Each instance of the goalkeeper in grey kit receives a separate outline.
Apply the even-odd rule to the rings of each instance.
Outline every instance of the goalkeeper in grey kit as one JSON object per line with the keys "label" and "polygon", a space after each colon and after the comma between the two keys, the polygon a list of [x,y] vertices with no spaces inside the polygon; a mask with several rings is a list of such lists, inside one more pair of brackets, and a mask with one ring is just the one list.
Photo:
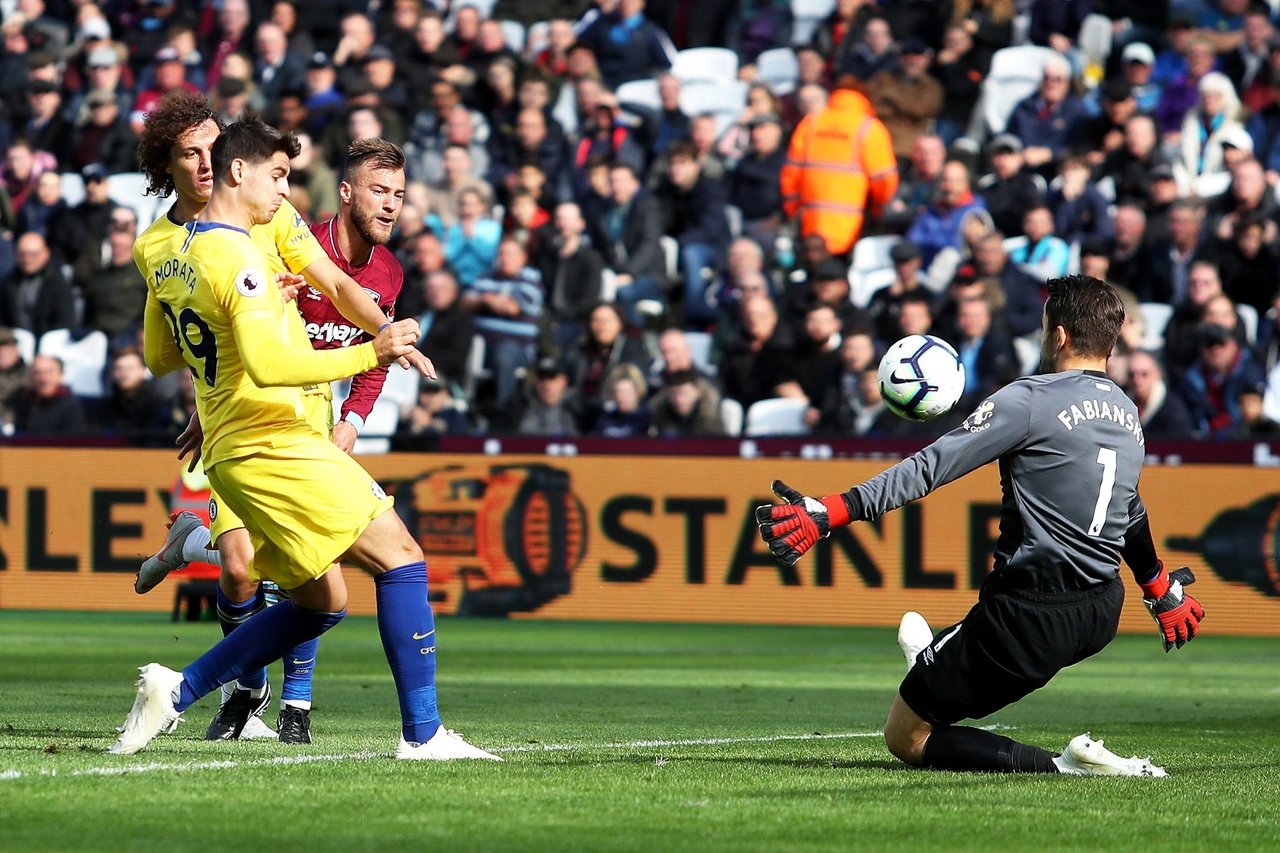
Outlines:
{"label": "goalkeeper in grey kit", "polygon": [[1148,759],[1122,759],[1085,734],[1074,738],[1062,755],[956,722],[986,717],[1045,685],[1057,672],[1102,650],[1116,635],[1124,595],[1118,560],[1126,561],[1163,636],[1166,652],[1194,638],[1205,611],[1183,588],[1195,580],[1188,568],[1168,572],[1158,558],[1137,484],[1145,452],[1136,406],[1105,374],[1106,363],[1125,315],[1120,298],[1108,284],[1084,275],[1049,280],[1045,309],[1041,375],[1021,378],[990,396],[958,427],[915,455],[851,490],[816,499],[775,480],[774,492],[788,503],[756,509],[761,534],[777,558],[792,565],[833,527],[882,516],[990,462],[998,460],[1003,502],[993,572],[985,579],[977,603],[960,623],[933,634],[921,615],[908,612],[899,628],[899,642],[910,665],[883,730],[889,750],[905,763],[939,770],[1149,776],[1166,775]]}

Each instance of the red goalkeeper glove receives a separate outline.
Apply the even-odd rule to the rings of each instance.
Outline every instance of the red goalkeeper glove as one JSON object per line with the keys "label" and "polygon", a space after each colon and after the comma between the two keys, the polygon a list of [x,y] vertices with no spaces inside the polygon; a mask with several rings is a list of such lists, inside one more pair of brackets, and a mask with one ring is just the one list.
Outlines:
{"label": "red goalkeeper glove", "polygon": [[775,495],[788,503],[781,505],[769,505],[756,507],[756,519],[762,537],[776,557],[786,565],[794,565],[819,539],[828,537],[832,528],[849,524],[851,519],[843,498],[840,494],[828,495],[820,500],[806,496],[776,479],[771,487]]}
{"label": "red goalkeeper glove", "polygon": [[1196,636],[1199,626],[1205,615],[1204,609],[1197,600],[1185,592],[1184,587],[1195,582],[1194,575],[1187,566],[1168,573],[1161,561],[1157,575],[1151,580],[1140,585],[1143,593],[1143,603],[1157,623],[1161,632],[1166,653],[1175,647],[1180,648]]}

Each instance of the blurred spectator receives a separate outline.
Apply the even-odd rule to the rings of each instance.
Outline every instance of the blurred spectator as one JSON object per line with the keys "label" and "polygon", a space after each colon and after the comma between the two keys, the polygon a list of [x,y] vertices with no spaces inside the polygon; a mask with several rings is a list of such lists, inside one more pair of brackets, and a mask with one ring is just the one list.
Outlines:
{"label": "blurred spectator", "polygon": [[[702,113],[694,116],[691,121],[688,141],[692,144],[703,175],[714,180],[723,180],[729,168],[729,159],[717,149],[718,129],[718,121],[713,113]],[[655,170],[665,174],[667,164],[662,164]]]}
{"label": "blurred spectator", "polygon": [[34,194],[30,196],[17,214],[14,232],[19,235],[32,231],[48,238],[47,227],[52,219],[65,215],[63,211],[68,207],[62,197],[62,176],[56,171],[46,171],[39,176]]}
{"label": "blurred spectator", "polygon": [[291,186],[304,188],[309,202],[309,219],[315,221],[329,219],[338,212],[339,204],[337,189],[338,179],[334,172],[320,156],[309,133],[301,131],[294,134],[299,143],[299,154],[290,160],[289,182]]}
{"label": "blurred spectator", "polygon": [[[1167,82],[1155,115],[1161,130],[1175,138],[1183,132],[1184,121],[1196,105],[1199,95],[1199,85],[1202,78],[1212,71],[1216,57],[1212,42],[1198,36],[1187,39],[1185,53],[1185,70]],[[1157,62],[1157,79],[1164,82],[1165,78],[1159,76],[1160,67]]]}
{"label": "blurred spectator", "polygon": [[658,353],[648,366],[649,382],[651,390],[662,387],[663,376],[667,371],[694,370],[702,377],[710,381],[711,373],[702,366],[694,364],[693,353],[686,331],[677,327],[670,327],[663,330],[658,337],[657,345]]}
{"label": "blurred spectator", "polygon": [[530,366],[535,361],[535,346],[544,306],[544,295],[540,274],[527,264],[527,255],[518,241],[503,239],[498,246],[494,267],[468,284],[462,296],[462,304],[475,314],[475,328],[486,341],[486,359],[495,377],[497,410],[502,411],[515,401],[518,390],[517,370]]}
{"label": "blurred spectator", "polygon": [[486,112],[493,105],[495,93],[489,79],[489,72],[497,62],[510,62],[509,68],[513,71],[519,62],[519,58],[507,44],[499,21],[491,17],[480,20],[474,42],[464,57],[464,62],[475,74],[477,82],[471,93]]}
{"label": "blurred spectator", "polygon": [[70,389],[64,384],[63,362],[57,357],[38,355],[33,359],[30,389],[15,403],[15,427],[19,434],[37,437],[59,437],[81,435],[88,431],[85,415],[81,401],[71,393]]}
{"label": "blurred spectator", "polygon": [[95,253],[99,251],[107,235],[112,213],[119,206],[109,198],[108,172],[101,163],[93,163],[81,170],[85,194],[81,202],[68,210],[51,218],[49,222],[50,248],[61,261],[74,265],[83,253]]}
{"label": "blurred spectator", "polygon": [[438,379],[434,380],[424,377],[420,380],[417,400],[407,419],[401,420],[392,439],[392,449],[399,451],[435,451],[439,435],[467,435],[473,430],[465,413],[458,409],[445,374],[441,373]]}
{"label": "blurred spectator", "polygon": [[467,58],[476,46],[481,22],[481,17],[476,6],[470,3],[462,3],[453,10],[453,29],[448,38],[450,44],[460,57]]}
{"label": "blurred spectator", "polygon": [[576,411],[588,426],[593,424],[605,401],[605,378],[621,364],[633,365],[638,371],[649,362],[641,340],[631,336],[621,308],[615,303],[598,302],[590,309],[586,332],[573,347],[567,349],[563,361],[569,380]]}
{"label": "blurred spectator", "polygon": [[830,61],[832,68],[837,68],[850,56],[862,40],[866,23],[878,13],[875,4],[866,0],[837,0],[829,18],[819,25],[813,36],[812,47],[816,56]]}
{"label": "blurred spectator", "polygon": [[135,443],[152,443],[164,433],[166,403],[153,392],[141,351],[135,348],[125,348],[115,351],[110,360],[108,394],[95,409],[93,417],[96,426],[108,434],[124,437]]}
{"label": "blurred spectator", "polygon": [[86,111],[84,107],[89,93],[100,90],[109,92],[116,101],[119,115],[126,118],[133,106],[134,94],[131,87],[126,84],[123,78],[124,65],[120,53],[108,43],[88,51],[85,57],[84,79],[82,87],[73,89],[69,97],[67,114],[78,123],[84,120]]}
{"label": "blurred spectator", "polygon": [[1246,93],[1258,81],[1265,87],[1268,83],[1269,60],[1274,29],[1271,18],[1272,11],[1268,6],[1253,4],[1245,12],[1243,18],[1243,37],[1234,48],[1220,53],[1217,59],[1217,66],[1230,80],[1235,90],[1243,100]]}
{"label": "blurred spectator", "polygon": [[736,123],[723,133],[717,145],[718,152],[726,159],[728,167],[733,168],[745,156],[750,146],[750,130],[759,120],[775,116],[780,129],[783,125],[782,116],[784,109],[782,99],[775,94],[768,84],[756,82],[750,85],[747,91],[746,105],[738,117]]}
{"label": "blurred spectator", "polygon": [[874,292],[867,305],[866,312],[872,323],[876,339],[890,343],[897,339],[898,317],[903,296],[908,293],[922,292],[932,297],[932,293],[924,287],[921,272],[922,266],[918,247],[909,241],[904,241],[891,248],[891,258],[894,269],[894,279],[891,284]]}
{"label": "blurred spectator", "polygon": [[1153,114],[1158,107],[1163,93],[1163,85],[1154,79],[1156,56],[1150,45],[1142,42],[1131,42],[1123,48],[1121,60],[1123,65],[1123,78],[1130,85],[1138,110],[1143,114]]}
{"label": "blurred spectator", "polygon": [[[436,185],[441,182],[445,174],[443,159],[445,150],[451,146],[461,146],[467,149],[471,159],[471,174],[475,177],[482,177],[489,170],[489,152],[477,137],[474,115],[465,107],[456,103],[445,116],[443,125],[438,128],[439,132],[406,145],[406,156],[410,158],[410,166],[413,179]],[[422,115],[415,122],[415,133],[422,125]]]}
{"label": "blurred spectator", "polygon": [[707,288],[717,273],[730,238],[725,209],[725,192],[721,183],[703,175],[691,143],[680,141],[672,143],[667,153],[669,173],[657,192],[662,207],[666,233],[679,242],[679,267],[684,283],[684,323],[690,327],[700,327],[713,323],[716,318],[716,308],[707,298]]}
{"label": "blurred spectator", "polygon": [[804,319],[803,331],[787,362],[777,390],[778,396],[806,398],[815,409],[822,404],[826,389],[832,385],[838,375],[840,362],[839,353],[842,323],[832,306],[817,301],[811,306]]}
{"label": "blurred spectator", "polygon": [[[256,93],[246,81],[226,71],[227,62],[224,62],[224,72],[209,97],[210,104],[222,124],[227,125],[241,120],[249,112]],[[232,58],[240,55],[234,54],[228,57],[228,62],[235,62]],[[256,108],[261,109],[261,103]]]}
{"label": "blurred spectator", "polygon": [[604,261],[599,252],[584,238],[587,225],[578,206],[571,201],[557,206],[553,222],[554,236],[541,247],[535,262],[541,273],[547,296],[544,316],[553,340],[563,349],[583,333],[589,313],[600,298]]}
{"label": "blurred spectator", "polygon": [[576,417],[568,402],[568,380],[565,369],[557,359],[545,357],[538,361],[533,371],[533,398],[527,405],[520,419],[517,431],[522,435],[564,438],[578,437],[580,433]]}
{"label": "blurred spectator", "polygon": [[[1211,261],[1197,260],[1191,264],[1188,273],[1188,283],[1186,296],[1174,305],[1174,311],[1164,332],[1164,346],[1163,355],[1166,368],[1174,379],[1178,379],[1198,355],[1198,328],[1206,319],[1206,311],[1214,299],[1224,295],[1217,267]],[[1241,342],[1244,338],[1232,310],[1228,317],[1214,317],[1225,328],[1239,331]]]}
{"label": "blurred spectator", "polygon": [[936,254],[923,275],[923,283],[933,292],[939,292],[945,288],[959,266],[972,262],[978,245],[984,238],[995,230],[989,213],[982,208],[973,207],[962,218],[960,228],[960,245],[956,247],[945,247]]}
{"label": "blurred spectator", "polygon": [[[876,347],[870,332],[865,329],[858,329],[843,337],[838,351],[839,365],[835,378],[823,391],[823,395],[805,415],[806,424],[824,433],[865,435],[870,429],[870,425],[884,409],[878,390],[878,379],[870,384],[875,393],[874,401],[863,394],[863,376],[867,371],[876,372]],[[864,429],[858,431],[854,426],[860,422]]]}
{"label": "blurred spectator", "polygon": [[415,114],[429,107],[434,86],[437,79],[452,85],[462,84],[471,74],[462,66],[461,59],[453,45],[447,41],[442,19],[439,12],[431,7],[423,11],[415,26],[413,45],[406,50],[396,50],[398,71],[408,85],[413,102],[413,110]]}
{"label": "blurred spectator", "polygon": [[6,149],[4,165],[0,175],[14,212],[20,211],[27,198],[34,190],[39,177],[43,171],[56,169],[56,164],[48,152],[37,152],[26,139],[19,137],[10,142]]}
{"label": "blurred spectator", "polygon": [[967,410],[1020,375],[1019,362],[1011,340],[1001,326],[993,324],[991,304],[984,298],[968,298],[960,301],[957,307],[956,320],[958,335],[951,342],[956,348],[965,370],[965,387],[963,401],[958,407]]}
{"label": "blurred spectator", "polygon": [[[133,106],[133,111],[130,116],[131,125],[136,132],[141,129],[143,116],[152,111],[158,106],[164,95],[172,91],[183,90],[194,93],[200,93],[199,89],[186,79],[186,67],[178,50],[167,45],[156,52],[153,67],[154,78],[151,86],[139,92]],[[222,58],[210,68],[220,68]],[[211,87],[217,84],[212,80],[208,83]],[[233,2],[243,2],[243,0],[233,0]]]}
{"label": "blurred spectator", "polygon": [[[51,254],[44,237],[34,232],[29,232],[17,238],[15,250],[16,260],[14,269],[0,284],[0,327],[19,328],[26,329],[38,338],[51,329],[72,327],[75,323],[74,297],[70,286],[56,265],[51,263]],[[58,382],[62,378],[59,367]]]}
{"label": "blurred spectator", "polygon": [[1212,71],[1202,77],[1198,85],[1199,95],[1198,103],[1185,116],[1180,137],[1181,166],[1187,177],[1192,193],[1202,198],[1218,194],[1224,184],[1220,174],[1229,167],[1223,146],[1230,144],[1241,147],[1244,143],[1252,153],[1252,140],[1244,130],[1240,120],[1241,106],[1234,90],[1225,75]]}
{"label": "blurred spectator", "polygon": [[132,250],[137,231],[137,216],[129,209],[121,207],[112,211],[107,238],[107,259],[90,274],[84,284],[85,311],[84,325],[101,330],[112,340],[139,327],[141,323],[147,295],[147,286],[133,259]]}
{"label": "blurred spectator", "polygon": [[1064,154],[1069,144],[1076,138],[1087,115],[1086,107],[1080,99],[1071,93],[1071,65],[1065,57],[1056,57],[1046,60],[1038,92],[1019,103],[1014,109],[1007,123],[1007,131],[1020,139],[1024,146],[1024,160],[1032,169],[1043,170]]}
{"label": "blurred spectator", "polygon": [[727,177],[729,203],[741,210],[743,221],[743,232],[764,246],[773,246],[781,224],[782,200],[779,179],[786,158],[781,121],[777,115],[764,115],[753,118],[749,130],[750,145],[745,157],[739,160]]}
{"label": "blurred spectator", "polygon": [[531,191],[518,187],[509,198],[503,225],[504,235],[516,239],[531,257],[539,254],[541,243],[549,241],[551,216],[547,210],[539,206],[538,199]]}
{"label": "blurred spectator", "polygon": [[596,55],[604,82],[611,90],[623,83],[652,76],[653,72],[672,67],[675,57],[675,48],[666,32],[645,17],[645,0],[600,0],[598,6],[590,10],[577,22],[576,29],[579,43],[589,46]]}
{"label": "blurred spectator", "polygon": [[1169,239],[1152,244],[1149,262],[1129,285],[1143,302],[1163,302],[1176,305],[1187,296],[1189,269],[1193,262],[1201,258],[1202,211],[1191,202],[1181,201],[1172,207],[1169,217]]}
{"label": "blurred spectator", "polygon": [[1150,353],[1139,350],[1129,356],[1128,374],[1130,382],[1128,390],[1137,407],[1144,434],[1149,439],[1184,439],[1192,437],[1194,429],[1191,414],[1181,396],[1172,392],[1165,381],[1163,369],[1158,360]]}
{"label": "blurred spectator", "polygon": [[762,399],[776,396],[792,347],[792,338],[788,328],[780,323],[776,306],[766,294],[753,294],[744,298],[738,305],[739,327],[720,359],[718,375],[726,396],[736,400],[745,408]]}
{"label": "blurred spectator", "polygon": [[340,25],[341,36],[332,56],[333,64],[338,73],[339,87],[345,91],[349,91],[351,84],[356,80],[363,77],[363,64],[366,56],[376,43],[373,23],[367,15],[362,12],[350,12],[342,17]]}
{"label": "blurred spectator", "polygon": [[720,412],[720,396],[707,380],[693,370],[668,371],[663,377],[663,385],[649,404],[652,435],[666,438],[679,437],[724,436],[725,428]]}
{"label": "blurred spectator", "polygon": [[869,101],[847,80],[840,80],[827,108],[802,120],[793,135],[786,163],[779,174],[786,215],[798,218],[800,235],[821,234],[832,254],[845,255],[861,235],[866,211],[875,218],[895,194],[898,183],[897,165],[888,131],[875,116]]}
{"label": "blurred spectator", "polygon": [[1016,5],[1012,0],[955,0],[951,14],[951,21],[964,29],[972,38],[976,46],[988,59],[992,53],[1013,43],[1013,32],[1014,20],[1019,7],[1025,8],[1028,4],[1022,3]]}
{"label": "blurred spectator", "polygon": [[690,118],[680,109],[679,100],[681,81],[674,75],[668,72],[658,75],[658,90],[659,100],[653,133],[653,141],[650,147],[650,155],[654,157],[659,156],[671,142],[689,136]]}
{"label": "blurred spectator", "polygon": [[[1280,291],[1273,296],[1270,307],[1259,319],[1255,351],[1270,380],[1272,372],[1280,362]],[[1274,419],[1280,416],[1280,411],[1268,415]],[[1280,393],[1280,386],[1276,386],[1275,391]]]}
{"label": "blurred spectator", "polygon": [[[418,319],[422,333],[417,345],[419,350],[431,360],[440,374],[461,379],[466,376],[468,355],[476,330],[474,313],[461,302],[458,283],[450,271],[437,268],[426,276],[424,286],[425,306],[420,313],[397,315]],[[421,260],[421,256],[437,250],[428,247],[435,238],[429,234],[423,234],[415,243],[416,266],[430,266]]]}
{"label": "blurred spectator", "polygon": [[650,426],[649,409],[643,404],[647,393],[647,385],[641,371],[633,365],[623,364],[612,370],[606,378],[603,396],[605,400],[603,409],[595,421],[592,434],[610,438],[647,436]]}
{"label": "blurred spectator", "polygon": [[1225,293],[1235,302],[1252,306],[1261,318],[1271,306],[1272,300],[1280,284],[1280,252],[1275,241],[1265,239],[1269,227],[1274,232],[1274,224],[1256,214],[1248,213],[1236,219],[1231,238],[1220,242],[1216,254]]}
{"label": "blurred spectator", "polygon": [[537,161],[546,177],[552,196],[559,200],[568,198],[571,190],[571,172],[569,151],[562,134],[550,134],[547,115],[540,109],[520,109],[515,121],[514,132],[510,135],[492,137],[490,146],[492,154],[487,178],[492,185],[507,193],[514,190],[518,182],[517,170],[525,161]]}
{"label": "blurred spectator", "polygon": [[[505,55],[491,60],[483,70],[483,86],[479,87],[482,95],[481,105],[490,125],[492,137],[508,137],[512,135],[518,110],[516,83],[517,60]],[[486,33],[499,24],[495,21],[486,21]],[[497,35],[501,39],[501,30]]]}
{"label": "blurred spectator", "polygon": [[850,74],[861,81],[868,81],[878,73],[897,67],[898,57],[894,50],[894,37],[887,19],[881,16],[871,16],[863,25],[861,41],[856,43],[852,50],[844,53],[834,67],[836,75]]}
{"label": "blurred spectator", "polygon": [[[553,18],[550,22],[546,47],[534,57],[534,64],[545,73],[557,78],[565,76],[570,72],[569,61],[570,51],[575,45],[576,37],[573,19],[580,10],[580,4],[575,0],[571,0],[572,10],[560,17]],[[526,0],[500,0],[500,2],[510,2],[514,5],[518,4],[523,9],[528,9],[533,5]]]}
{"label": "blurred spectator", "polygon": [[1084,156],[1089,166],[1094,168],[1102,163],[1110,153],[1124,149],[1125,141],[1125,129],[1127,122],[1137,114],[1138,105],[1131,86],[1125,80],[1111,80],[1101,87],[1100,114],[1086,121],[1081,125],[1078,137],[1075,141],[1075,147],[1084,150]]}
{"label": "blurred spectator", "polygon": [[1091,10],[1092,3],[1088,0],[1032,0],[1029,10],[1030,22],[1029,38],[1033,44],[1048,47],[1065,56],[1069,55],[1075,50],[1081,24]]}
{"label": "blurred spectator", "polygon": [[[982,89],[982,84],[990,66],[990,53],[975,47],[974,38],[964,24],[954,23],[947,27],[942,48],[938,53],[931,72],[941,85],[944,93],[944,99],[935,124],[935,131],[942,139],[945,145],[949,145],[966,132]],[[1012,11],[1012,2],[1007,3]]]}
{"label": "blurred spectator", "polygon": [[[1267,183],[1262,167],[1256,160],[1248,159],[1231,168],[1232,179],[1227,191],[1209,203],[1206,213],[1207,236],[1221,240],[1229,240],[1233,236],[1238,219],[1251,214],[1264,221],[1272,220],[1279,210],[1273,193]],[[1276,232],[1273,226],[1268,229],[1267,239],[1270,243],[1276,239]]]}
{"label": "blurred spectator", "polygon": [[[1273,184],[1280,179],[1280,101],[1275,97],[1280,91],[1280,66],[1270,66],[1267,72],[1270,85],[1269,93],[1270,97],[1266,103],[1254,105],[1251,109],[1252,113],[1245,127],[1252,138],[1255,155],[1266,171],[1268,184]],[[1273,50],[1273,56],[1280,60],[1280,38]]]}
{"label": "blurred spectator", "polygon": [[1067,156],[1061,163],[1059,181],[1050,189],[1046,201],[1052,213],[1055,234],[1068,244],[1079,243],[1085,239],[1110,237],[1112,231],[1112,225],[1108,210],[1109,202],[1090,179],[1090,170],[1085,158],[1076,156]]}
{"label": "blurred spectator", "polygon": [[[586,189],[585,166],[596,158],[602,158],[607,161],[628,163],[638,175],[643,175],[646,159],[643,145],[631,128],[624,121],[613,95],[605,93],[596,95],[584,122],[580,125],[579,140],[575,149],[573,159],[574,170],[573,189],[580,193]],[[580,86],[580,92],[596,92],[600,86],[595,80],[586,80]]]}
{"label": "blurred spectator", "polygon": [[1046,279],[1065,276],[1070,262],[1071,249],[1063,239],[1055,235],[1053,213],[1047,206],[1041,205],[1032,208],[1025,213],[1023,224],[1026,242],[1010,251],[1010,260],[1025,272],[1037,279]]}
{"label": "blurred spectator", "polygon": [[724,271],[708,294],[708,301],[717,307],[722,320],[726,313],[733,313],[738,303],[747,291],[754,288],[771,295],[777,290],[772,286],[771,277],[765,269],[765,256],[760,244],[746,236],[733,240],[727,252]]}
{"label": "blurred spectator", "polygon": [[985,202],[971,191],[969,171],[963,163],[953,160],[947,162],[943,169],[937,196],[931,203],[919,212],[905,237],[920,248],[923,263],[927,266],[938,252],[946,247],[961,248],[961,227],[966,213],[975,208],[985,209]]}
{"label": "blurred spectator", "polygon": [[38,150],[48,152],[61,164],[68,162],[70,154],[72,126],[62,115],[62,98],[57,84],[41,80],[34,80],[27,84],[27,118],[18,131]]}
{"label": "blurred spectator", "polygon": [[73,129],[69,147],[70,157],[60,164],[68,171],[78,171],[95,162],[100,163],[111,173],[132,172],[137,170],[136,155],[138,140],[127,119],[121,112],[118,98],[109,89],[97,89],[90,92],[84,102],[85,115]]}
{"label": "blurred spectator", "polygon": [[797,338],[802,337],[809,312],[815,305],[826,305],[834,311],[841,327],[846,328],[865,324],[866,316],[850,300],[850,287],[847,264],[835,258],[828,258],[817,265],[808,280],[801,286],[787,288],[786,320],[790,323]]}
{"label": "blurred spectator", "polygon": [[30,381],[30,368],[23,360],[17,344],[16,336],[10,328],[0,326],[0,435],[7,435],[13,431],[16,414],[15,407],[18,399],[25,391]]}
{"label": "blurred spectator", "polygon": [[1241,386],[1237,393],[1237,402],[1239,413],[1239,423],[1234,434],[1229,437],[1243,440],[1274,437],[1280,432],[1280,424],[1270,419],[1265,413],[1264,400],[1267,389],[1266,383]]}
{"label": "blurred spectator", "polygon": [[[346,99],[336,88],[336,73],[331,58],[324,52],[315,52],[307,64],[305,106],[317,131],[322,131],[336,118],[341,114]],[[418,128],[415,122],[414,129]]]}
{"label": "blurred spectator", "polygon": [[491,267],[498,252],[498,245],[501,238],[501,225],[488,217],[488,207],[478,190],[468,188],[461,191],[458,198],[458,221],[445,229],[442,238],[446,260],[455,272],[460,283],[469,288],[477,277]]}
{"label": "blurred spectator", "polygon": [[432,226],[440,229],[452,227],[458,220],[462,194],[468,190],[480,194],[486,210],[494,201],[492,186],[484,178],[477,177],[470,147],[460,144],[449,144],[443,151],[440,161],[442,174],[438,180],[428,182],[428,217],[433,219]]}
{"label": "blurred spectator", "polygon": [[1156,124],[1149,115],[1137,115],[1126,121],[1124,134],[1125,138],[1123,147],[1109,153],[1095,173],[1097,180],[1109,176],[1113,181],[1116,198],[1149,201],[1151,185],[1158,170],[1171,167],[1171,161],[1160,145]]}
{"label": "blurred spectator", "polygon": [[407,115],[413,99],[407,84],[402,80],[396,78],[396,58],[391,49],[383,45],[376,44],[366,52],[362,64],[362,71],[364,78],[377,96],[380,104],[390,110]]}
{"label": "blurred spectator", "polygon": [[1170,238],[1169,222],[1176,203],[1182,200],[1173,170],[1168,167],[1158,167],[1152,171],[1152,178],[1149,188],[1149,197],[1146,239],[1149,244]]}
{"label": "blurred spectator", "polygon": [[933,325],[931,304],[933,300],[925,293],[910,293],[904,295],[899,307],[898,326],[898,333],[894,336],[894,340],[912,335],[926,335],[932,333]]}
{"label": "blurred spectator", "polygon": [[889,132],[896,156],[904,160],[910,156],[917,137],[925,133],[942,108],[944,95],[943,87],[928,71],[933,53],[921,38],[912,37],[904,40],[900,49],[897,67],[882,70],[868,80],[867,89],[876,113]]}
{"label": "blurred spectator", "polygon": [[1243,390],[1265,388],[1265,379],[1260,366],[1249,350],[1241,347],[1228,329],[1215,323],[1204,323],[1197,329],[1199,356],[1183,375],[1182,392],[1190,408],[1196,431],[1201,435],[1214,438],[1226,438],[1239,431],[1243,423],[1239,397]]}
{"label": "blurred spectator", "polygon": [[896,194],[886,207],[882,219],[886,228],[892,231],[901,232],[909,228],[919,209],[929,203],[935,195],[943,167],[946,161],[946,144],[940,135],[923,134],[916,138],[906,170],[902,175]]}
{"label": "blurred spectator", "polygon": [[[963,264],[957,270],[947,289],[932,301],[931,309],[927,315],[930,325],[927,331],[902,331],[899,337],[909,334],[933,334],[951,343],[962,336],[958,323],[959,305],[967,299],[982,298],[990,305],[993,322],[1003,326],[1006,298],[998,279],[990,276],[980,276],[973,264]],[[910,293],[904,302],[916,303],[920,297]],[[908,318],[912,324],[920,323],[921,318]],[[900,313],[900,327],[904,323]]]}
{"label": "blurred spectator", "polygon": [[636,169],[630,163],[620,162],[610,166],[608,174],[612,205],[604,216],[592,219],[588,224],[592,234],[592,243],[601,250],[607,268],[615,273],[618,289],[616,298],[624,306],[630,323],[640,325],[644,321],[636,308],[638,301],[660,299],[666,287],[664,254],[661,245],[663,215],[658,201],[642,190]]}
{"label": "blurred spectator", "polygon": [[268,105],[268,114],[274,114],[274,108],[281,92],[304,85],[305,75],[305,59],[290,50],[286,33],[278,24],[268,21],[260,24],[256,31],[254,47],[253,81]]}
{"label": "blurred spectator", "polygon": [[1136,292],[1141,298],[1150,294],[1138,286],[1141,279],[1146,277],[1142,267],[1147,261],[1148,249],[1146,241],[1147,220],[1141,204],[1129,199],[1117,206],[1113,221],[1114,232],[1109,259],[1109,282]]}
{"label": "blurred spectator", "polygon": [[272,4],[270,20],[282,28],[288,38],[288,50],[304,59],[311,56],[315,51],[315,44],[308,31],[309,27],[299,27],[298,14],[295,0],[277,0]]}
{"label": "blurred spectator", "polygon": [[798,87],[795,94],[795,110],[798,122],[811,115],[819,114],[829,106],[830,100],[827,88],[817,84],[805,84]]}
{"label": "blurred spectator", "polygon": [[1023,232],[1023,220],[1028,209],[1044,203],[1046,190],[1045,178],[1025,166],[1022,143],[1014,134],[1006,133],[998,136],[988,145],[993,171],[978,181],[978,193],[982,196],[995,228],[1010,236],[1020,236]]}
{"label": "blurred spectator", "polygon": [[975,277],[994,281],[1004,296],[1004,303],[1001,307],[1000,314],[1011,334],[1017,337],[1033,333],[1040,329],[1044,302],[1047,296],[1045,279],[1032,277],[1012,263],[1003,245],[1003,235],[998,231],[985,236],[976,247],[974,258]]}

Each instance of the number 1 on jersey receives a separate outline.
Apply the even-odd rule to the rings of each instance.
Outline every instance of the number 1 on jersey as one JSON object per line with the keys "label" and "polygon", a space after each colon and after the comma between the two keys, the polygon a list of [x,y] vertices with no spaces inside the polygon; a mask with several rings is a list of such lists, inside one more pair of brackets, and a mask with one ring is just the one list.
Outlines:
{"label": "number 1 on jersey", "polygon": [[1089,536],[1100,536],[1105,523],[1114,485],[1116,480],[1117,460],[1117,453],[1115,449],[1103,447],[1099,449],[1097,461],[1103,468],[1102,478],[1091,524],[1087,531]]}

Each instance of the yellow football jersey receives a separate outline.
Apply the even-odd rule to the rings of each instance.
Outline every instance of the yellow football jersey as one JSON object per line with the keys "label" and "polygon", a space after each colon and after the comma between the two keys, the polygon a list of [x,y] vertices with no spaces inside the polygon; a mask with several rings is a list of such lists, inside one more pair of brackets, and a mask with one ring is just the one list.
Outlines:
{"label": "yellow football jersey", "polygon": [[[245,456],[314,431],[307,423],[298,387],[352,375],[377,365],[371,345],[321,352],[314,351],[302,330],[295,310],[286,310],[272,275],[270,258],[247,231],[223,224],[196,221],[180,227],[167,241],[150,243],[144,250],[147,255],[148,302],[146,331],[148,360],[173,369],[178,358],[193,370],[198,410],[205,434],[203,449],[207,467],[229,458]],[[257,383],[244,362],[257,366]]]}

